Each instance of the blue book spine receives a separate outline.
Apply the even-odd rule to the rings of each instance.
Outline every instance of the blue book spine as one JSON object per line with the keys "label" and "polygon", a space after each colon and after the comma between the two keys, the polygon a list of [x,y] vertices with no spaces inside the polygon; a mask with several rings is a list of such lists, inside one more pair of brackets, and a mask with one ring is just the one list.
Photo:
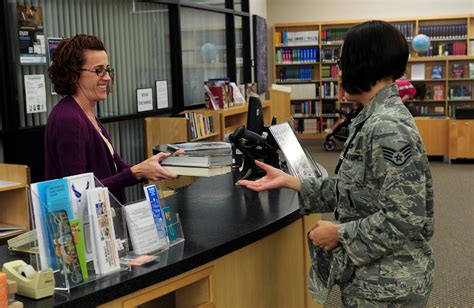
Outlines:
{"label": "blue book spine", "polygon": [[145,189],[146,197],[150,204],[152,209],[153,216],[157,230],[159,238],[161,239],[167,237],[166,228],[162,212],[161,206],[157,189],[155,185],[144,186]]}

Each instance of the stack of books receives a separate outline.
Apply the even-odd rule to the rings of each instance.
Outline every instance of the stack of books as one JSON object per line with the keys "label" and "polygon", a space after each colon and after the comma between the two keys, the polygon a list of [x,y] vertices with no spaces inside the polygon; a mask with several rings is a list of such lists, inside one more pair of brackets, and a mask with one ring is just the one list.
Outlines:
{"label": "stack of books", "polygon": [[231,143],[221,142],[189,142],[191,143],[168,144],[167,146],[172,150],[184,150],[185,154],[173,154],[166,158],[161,163],[161,165],[171,172],[172,172],[178,175],[191,176],[200,176],[207,177],[224,174],[231,171],[232,159]]}

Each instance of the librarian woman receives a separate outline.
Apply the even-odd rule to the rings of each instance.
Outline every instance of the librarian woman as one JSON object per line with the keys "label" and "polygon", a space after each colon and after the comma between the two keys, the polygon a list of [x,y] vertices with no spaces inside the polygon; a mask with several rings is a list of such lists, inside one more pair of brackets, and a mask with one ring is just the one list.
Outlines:
{"label": "librarian woman", "polygon": [[97,37],[84,34],[79,34],[71,38],[67,38],[62,40],[53,56],[52,64],[47,71],[56,92],[64,97],[54,106],[47,120],[45,140],[45,173],[46,179],[52,179],[89,172],[93,172],[95,176],[99,179],[120,202],[125,202],[124,188],[145,180],[175,179],[176,175],[163,168],[159,163],[169,154],[159,153],[135,165],[126,164],[114,147],[110,136],[105,128],[93,113],[98,101],[105,101],[112,88],[114,77],[114,69],[110,66],[107,53],[104,44]]}

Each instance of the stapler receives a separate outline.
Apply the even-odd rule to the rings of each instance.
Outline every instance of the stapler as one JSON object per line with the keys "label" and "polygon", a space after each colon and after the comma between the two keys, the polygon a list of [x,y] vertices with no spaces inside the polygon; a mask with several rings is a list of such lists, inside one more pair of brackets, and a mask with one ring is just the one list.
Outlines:
{"label": "stapler", "polygon": [[42,271],[35,271],[32,266],[21,260],[16,260],[14,261],[3,263],[2,271],[6,273],[8,279],[16,281],[18,290],[16,294],[35,299],[39,299],[50,296],[54,294],[55,281],[53,271],[50,269]]}

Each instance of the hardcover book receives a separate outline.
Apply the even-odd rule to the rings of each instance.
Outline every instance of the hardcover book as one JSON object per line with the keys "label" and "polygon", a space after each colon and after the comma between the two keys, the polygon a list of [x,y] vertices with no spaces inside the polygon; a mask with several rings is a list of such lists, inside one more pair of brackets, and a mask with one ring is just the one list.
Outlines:
{"label": "hardcover book", "polygon": [[463,65],[461,64],[453,64],[453,68],[452,75],[453,78],[463,78],[464,76],[464,72]]}
{"label": "hardcover book", "polygon": [[441,65],[433,65],[432,70],[432,74],[431,78],[434,79],[442,79],[443,73],[443,66]]}
{"label": "hardcover book", "polygon": [[425,78],[425,64],[423,63],[415,63],[417,64],[412,64],[411,69],[411,79],[414,80],[424,80]]}
{"label": "hardcover book", "polygon": [[231,147],[230,143],[226,142],[221,142],[215,141],[217,142],[190,142],[180,143],[168,144],[167,146],[174,150],[184,150],[185,153],[203,151],[217,151],[214,153],[231,153]]}
{"label": "hardcover book", "polygon": [[194,152],[189,152],[192,154],[175,155],[169,156],[162,161],[161,165],[165,167],[170,166],[177,166],[200,167],[210,167],[232,165],[232,154],[218,154],[206,153],[202,154]]}
{"label": "hardcover book", "polygon": [[197,167],[175,166],[165,166],[166,169],[175,174],[185,176],[208,177],[220,175],[225,174],[231,172],[231,166],[215,167],[206,168],[202,167]]}
{"label": "hardcover book", "polygon": [[433,88],[433,100],[444,100],[444,86],[442,85],[434,85]]}

